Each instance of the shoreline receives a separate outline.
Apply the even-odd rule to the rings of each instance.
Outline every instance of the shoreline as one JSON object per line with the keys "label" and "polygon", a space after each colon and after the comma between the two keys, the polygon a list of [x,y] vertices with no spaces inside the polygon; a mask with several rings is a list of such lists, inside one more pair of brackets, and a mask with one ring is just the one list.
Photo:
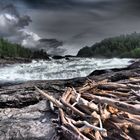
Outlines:
{"label": "shoreline", "polygon": [[[63,82],[70,81],[75,81],[79,79],[87,79],[87,77],[89,78],[93,76],[94,74],[94,76],[98,76],[102,74],[103,74],[107,75],[111,73],[120,71],[125,70],[133,69],[137,67],[138,67],[138,66],[140,62],[140,60],[131,60],[131,64],[129,66],[122,68],[115,68],[109,69],[95,70],[85,77],[76,77],[68,79],[61,79],[45,80],[35,80],[19,81],[0,81],[0,87],[7,86],[11,86],[18,85],[26,83],[37,83],[48,82],[53,83],[55,81],[65,81]],[[9,58],[5,59],[0,59],[0,67],[9,66],[9,65],[18,64],[26,63],[30,63],[33,61],[30,59],[22,59],[18,58],[10,60]],[[2,66],[1,65],[2,63]]]}
{"label": "shoreline", "polygon": [[11,64],[9,65],[14,64],[28,63],[32,62],[32,59],[22,58],[12,58],[6,57],[4,58],[0,58],[0,67],[5,66]]}
{"label": "shoreline", "polygon": [[24,139],[26,140],[31,139],[46,140],[50,140],[53,136],[57,137],[56,133],[55,128],[52,124],[51,120],[53,119],[57,119],[57,113],[53,112],[50,107],[49,102],[39,94],[36,94],[35,87],[35,86],[44,91],[48,92],[54,97],[57,99],[64,93],[67,87],[73,87],[77,90],[78,89],[85,84],[88,80],[92,80],[96,82],[101,81],[108,79],[111,82],[117,81],[118,83],[120,82],[124,82],[130,78],[128,77],[140,77],[140,61],[138,61],[125,68],[121,69],[99,70],[92,72],[89,76],[85,77],[71,79],[63,80],[57,80],[31,81],[23,83],[18,83],[15,85],[1,85],[0,92],[0,120],[1,120],[0,124],[1,128],[0,127],[1,136],[1,140],[16,139]]}

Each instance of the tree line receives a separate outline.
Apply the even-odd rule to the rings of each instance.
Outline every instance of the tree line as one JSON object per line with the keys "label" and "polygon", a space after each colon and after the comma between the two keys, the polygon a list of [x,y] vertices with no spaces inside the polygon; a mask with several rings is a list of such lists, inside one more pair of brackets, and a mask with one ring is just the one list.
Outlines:
{"label": "tree line", "polygon": [[1,58],[8,57],[16,58],[19,57],[24,58],[28,58],[32,59],[34,58],[47,59],[48,57],[47,53],[42,50],[33,50],[28,48],[24,48],[24,47],[18,44],[12,43],[10,43],[10,42],[6,40],[1,38],[0,41],[0,56]]}
{"label": "tree line", "polygon": [[90,47],[87,46],[83,48],[78,52],[77,56],[84,57],[101,57],[110,58],[114,57],[127,58],[140,58],[140,33],[133,33],[129,35],[121,35],[117,37],[114,37],[105,39],[98,43],[96,43]]}

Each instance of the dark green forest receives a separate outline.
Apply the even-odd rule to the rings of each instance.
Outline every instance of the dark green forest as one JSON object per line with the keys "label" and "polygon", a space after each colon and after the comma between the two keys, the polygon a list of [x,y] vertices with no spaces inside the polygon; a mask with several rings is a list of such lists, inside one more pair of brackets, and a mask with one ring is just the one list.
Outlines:
{"label": "dark green forest", "polygon": [[0,39],[0,57],[2,58],[7,57],[18,58],[16,57],[26,58],[30,58],[30,59],[34,58],[38,58],[47,59],[48,57],[47,53],[42,50],[33,50],[26,48],[25,48],[18,44],[11,43],[6,40],[2,39]]}
{"label": "dark green forest", "polygon": [[140,58],[140,33],[133,33],[129,35],[121,35],[117,37],[114,37],[105,39],[98,43],[95,43],[93,46],[89,47],[87,46],[83,48],[78,52],[77,56],[82,57],[97,57],[110,58],[114,57],[125,58]]}

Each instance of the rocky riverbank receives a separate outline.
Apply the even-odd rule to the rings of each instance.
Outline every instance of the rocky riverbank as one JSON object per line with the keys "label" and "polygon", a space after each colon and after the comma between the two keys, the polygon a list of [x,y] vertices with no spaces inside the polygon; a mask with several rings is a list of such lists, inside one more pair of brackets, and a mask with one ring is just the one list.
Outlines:
{"label": "rocky riverbank", "polygon": [[18,140],[22,139],[29,140],[27,139],[36,140],[54,140],[58,139],[58,136],[55,130],[55,126],[51,123],[51,119],[57,118],[57,112],[54,112],[51,110],[49,102],[43,97],[40,94],[36,93],[35,86],[49,93],[56,98],[59,98],[65,91],[67,87],[73,87],[76,89],[83,86],[88,79],[93,80],[97,82],[103,80],[107,79],[112,82],[124,82],[130,78],[131,77],[139,77],[140,79],[140,62],[137,62],[126,68],[122,69],[115,69],[109,70],[95,71],[92,73],[87,77],[71,79],[72,80],[64,80],[42,81],[32,81],[21,84],[13,85],[9,86],[1,84],[0,93],[0,139],[3,140],[7,140],[11,139]]}
{"label": "rocky riverbank", "polygon": [[6,57],[4,58],[0,58],[0,67],[1,67],[11,64],[9,65],[13,64],[24,63],[29,63],[33,60],[32,59],[22,58],[12,58]]}
{"label": "rocky riverbank", "polygon": [[0,67],[2,67],[11,64],[9,65],[15,64],[30,63],[33,61],[31,60],[41,60],[39,59],[47,60],[56,59],[54,60],[64,59],[69,60],[69,58],[75,57],[73,56],[49,56],[45,58],[40,58],[42,57],[38,58],[28,58],[14,57],[16,58],[13,57],[9,58],[11,57],[6,57],[0,58]]}

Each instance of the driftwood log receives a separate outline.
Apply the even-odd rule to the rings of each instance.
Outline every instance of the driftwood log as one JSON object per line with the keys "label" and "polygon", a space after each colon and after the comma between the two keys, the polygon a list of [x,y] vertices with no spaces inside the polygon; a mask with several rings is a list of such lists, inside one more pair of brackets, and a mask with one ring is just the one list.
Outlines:
{"label": "driftwood log", "polygon": [[62,94],[65,90],[66,85],[67,86],[74,86],[78,87],[82,84],[83,84],[86,78],[75,78],[77,79],[68,80],[64,80],[42,81],[36,81],[26,82],[22,84],[7,83],[0,83],[0,140],[49,140],[54,139],[58,140],[59,139],[58,135],[56,135],[55,127],[51,122],[51,118],[57,119],[57,117],[56,113],[52,112],[49,102],[48,102],[38,94],[35,94],[35,90],[34,86],[36,86],[46,92],[50,92],[52,96],[58,99]]}
{"label": "driftwood log", "polygon": [[[97,71],[94,72],[87,77],[68,80],[39,81],[35,81],[27,82],[22,84],[16,83],[0,83],[0,140],[60,140],[58,139],[64,140],[68,139],[69,140],[89,140],[87,139],[96,140],[139,140],[140,136],[140,117],[139,113],[140,97],[140,66],[133,65],[127,68]],[[127,108],[129,107],[133,109]]]}
{"label": "driftwood log", "polygon": [[67,88],[63,95],[58,100],[53,97],[48,93],[43,91],[36,87],[36,91],[42,95],[48,100],[54,104],[54,106],[58,108],[58,117],[59,119],[56,124],[60,128],[59,133],[61,132],[66,139],[71,140],[98,140],[111,139],[116,140],[120,139],[127,140],[125,139],[131,140],[136,140],[140,138],[140,100],[139,96],[140,90],[140,77],[131,77],[127,80],[122,82],[111,82],[107,79],[96,82],[92,80],[88,79],[86,83],[81,87],[77,88],[77,90],[72,87]]}

